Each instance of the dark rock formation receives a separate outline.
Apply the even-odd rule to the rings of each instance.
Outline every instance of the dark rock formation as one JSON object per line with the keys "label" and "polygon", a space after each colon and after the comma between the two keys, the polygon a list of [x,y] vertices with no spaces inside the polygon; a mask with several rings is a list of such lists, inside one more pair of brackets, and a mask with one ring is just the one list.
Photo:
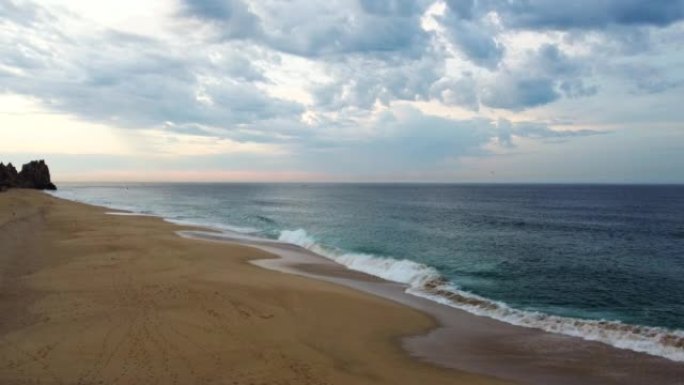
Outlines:
{"label": "dark rock formation", "polygon": [[19,178],[18,172],[14,166],[10,162],[6,166],[2,163],[0,163],[0,188],[6,188],[13,187],[17,186]]}
{"label": "dark rock formation", "polygon": [[7,166],[0,162],[0,190],[14,187],[25,188],[55,190],[56,186],[51,181],[50,174],[47,164],[42,160],[37,161],[32,161],[22,166],[21,172],[18,173],[14,166],[10,162]]}

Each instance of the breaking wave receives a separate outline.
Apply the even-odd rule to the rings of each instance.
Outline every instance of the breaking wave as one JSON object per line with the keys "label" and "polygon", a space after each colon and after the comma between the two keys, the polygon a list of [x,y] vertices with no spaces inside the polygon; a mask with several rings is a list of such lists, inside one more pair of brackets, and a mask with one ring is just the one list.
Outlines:
{"label": "breaking wave", "polygon": [[684,362],[684,331],[656,327],[626,324],[619,321],[601,320],[592,320],[552,315],[540,312],[515,309],[502,302],[492,300],[461,290],[432,267],[405,259],[386,258],[364,253],[348,253],[323,247],[302,229],[296,230],[284,230],[280,232],[279,241],[300,246],[352,269],[395,282],[407,285],[407,293],[425,298],[478,315],[491,318],[514,325],[601,342],[612,346],[662,357],[675,361]]}

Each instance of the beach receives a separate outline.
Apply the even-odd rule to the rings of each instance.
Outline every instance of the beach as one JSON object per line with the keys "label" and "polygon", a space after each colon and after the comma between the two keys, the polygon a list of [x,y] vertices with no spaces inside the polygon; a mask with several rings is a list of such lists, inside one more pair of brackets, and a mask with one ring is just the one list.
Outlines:
{"label": "beach", "polygon": [[411,358],[401,347],[400,337],[422,334],[437,326],[435,319],[408,307],[341,286],[304,277],[270,271],[250,264],[250,260],[276,257],[251,247],[181,238],[175,232],[184,229],[154,217],[105,215],[106,209],[58,199],[36,191],[11,190],[0,195],[0,383],[5,384],[355,384],[507,384],[489,377],[434,366]]}
{"label": "beach", "polygon": [[644,384],[679,385],[684,377],[684,365],[678,362],[601,343],[498,321],[407,293],[407,286],[348,268],[300,246],[238,233],[171,223],[157,216],[120,211],[80,203],[29,190],[11,190],[0,195],[0,384],[419,384],[639,385]]}

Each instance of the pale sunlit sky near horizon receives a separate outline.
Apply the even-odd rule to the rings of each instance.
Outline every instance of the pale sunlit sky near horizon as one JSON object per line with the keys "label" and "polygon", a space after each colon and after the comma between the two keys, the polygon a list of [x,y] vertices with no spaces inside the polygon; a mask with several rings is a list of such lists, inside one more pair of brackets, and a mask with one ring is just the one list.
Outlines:
{"label": "pale sunlit sky near horizon", "polygon": [[0,0],[0,161],[18,164],[37,158],[46,158],[56,181],[328,181],[684,183],[684,0],[442,0],[170,0],[132,1],[44,0],[38,1]]}

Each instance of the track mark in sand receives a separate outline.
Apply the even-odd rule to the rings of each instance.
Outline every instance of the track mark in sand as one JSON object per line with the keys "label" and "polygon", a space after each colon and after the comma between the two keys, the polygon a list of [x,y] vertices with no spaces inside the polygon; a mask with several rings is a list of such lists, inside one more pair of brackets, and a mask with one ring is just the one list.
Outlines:
{"label": "track mark in sand", "polygon": [[3,337],[1,342],[18,351],[23,355],[30,359],[34,363],[38,365],[40,369],[53,379],[55,383],[62,385],[64,384],[63,380],[52,371],[49,364],[45,361],[44,356],[42,357],[38,354],[34,354],[26,350],[14,343],[10,341]]}
{"label": "track mark in sand", "polygon": [[[282,354],[266,354],[260,352],[255,354],[255,360],[261,364],[259,366],[244,370],[237,370],[231,374],[230,379],[232,385],[330,385],[330,382],[321,379],[324,375],[320,374],[316,374],[314,369],[308,364],[296,359],[290,358]],[[281,373],[278,379],[273,381],[273,372]]]}
{"label": "track mark in sand", "polygon": [[166,384],[179,384],[179,375],[176,370],[175,366],[172,366],[171,359],[179,359],[187,365],[188,361],[187,357],[183,356],[181,352],[183,351],[182,347],[172,343],[170,339],[165,336],[164,328],[165,324],[161,318],[159,313],[157,312],[153,314],[154,316],[155,334],[152,341],[159,351],[163,352],[162,369],[164,373],[166,373],[169,378],[170,382],[167,381]]}
{"label": "track mark in sand", "polygon": [[[98,383],[97,379],[104,377],[103,373],[110,365],[115,356],[120,353],[135,331],[135,327],[142,316],[141,312],[135,310],[135,303],[138,297],[131,275],[124,271],[119,271],[119,273],[111,275],[110,285],[113,291],[120,294],[116,296],[118,300],[111,307],[106,315],[108,328],[101,341],[97,356],[93,365],[84,369],[77,378],[77,384],[93,384]],[[117,372],[126,372],[128,363],[124,361],[122,368],[117,368]],[[120,376],[115,378],[112,383],[116,383]],[[121,320],[115,322],[117,318]]]}
{"label": "track mark in sand", "polygon": [[235,301],[231,301],[231,303],[241,316],[245,318],[250,318],[252,315],[253,310],[247,306]]}
{"label": "track mark in sand", "polygon": [[275,315],[271,313],[262,312],[256,309],[251,306],[247,305],[235,300],[229,299],[229,303],[232,305],[235,310],[237,310],[240,315],[245,318],[249,318],[253,316],[256,316],[262,319],[269,319],[274,317]]}
{"label": "track mark in sand", "polygon": [[[181,384],[180,380],[181,374],[194,374],[196,369],[184,351],[189,347],[173,342],[181,336],[189,342],[193,342],[191,338],[174,329],[172,321],[164,319],[161,305],[167,298],[176,299],[179,291],[174,285],[159,291],[159,286],[152,286],[148,286],[132,288],[128,293],[130,301],[133,301],[137,316],[129,325],[129,330],[116,347],[115,351],[121,351],[123,361],[119,372],[112,383],[126,382],[133,380],[147,384]],[[154,289],[155,294],[148,293],[150,288]]]}
{"label": "track mark in sand", "polygon": [[101,376],[101,372],[106,369],[113,357],[118,351],[130,332],[130,325],[127,331],[123,332],[123,336],[115,343],[113,348],[110,347],[116,331],[121,330],[125,328],[126,321],[123,321],[109,328],[102,339],[97,357],[93,365],[87,368],[78,376],[77,383],[84,384],[96,383],[95,379]]}

